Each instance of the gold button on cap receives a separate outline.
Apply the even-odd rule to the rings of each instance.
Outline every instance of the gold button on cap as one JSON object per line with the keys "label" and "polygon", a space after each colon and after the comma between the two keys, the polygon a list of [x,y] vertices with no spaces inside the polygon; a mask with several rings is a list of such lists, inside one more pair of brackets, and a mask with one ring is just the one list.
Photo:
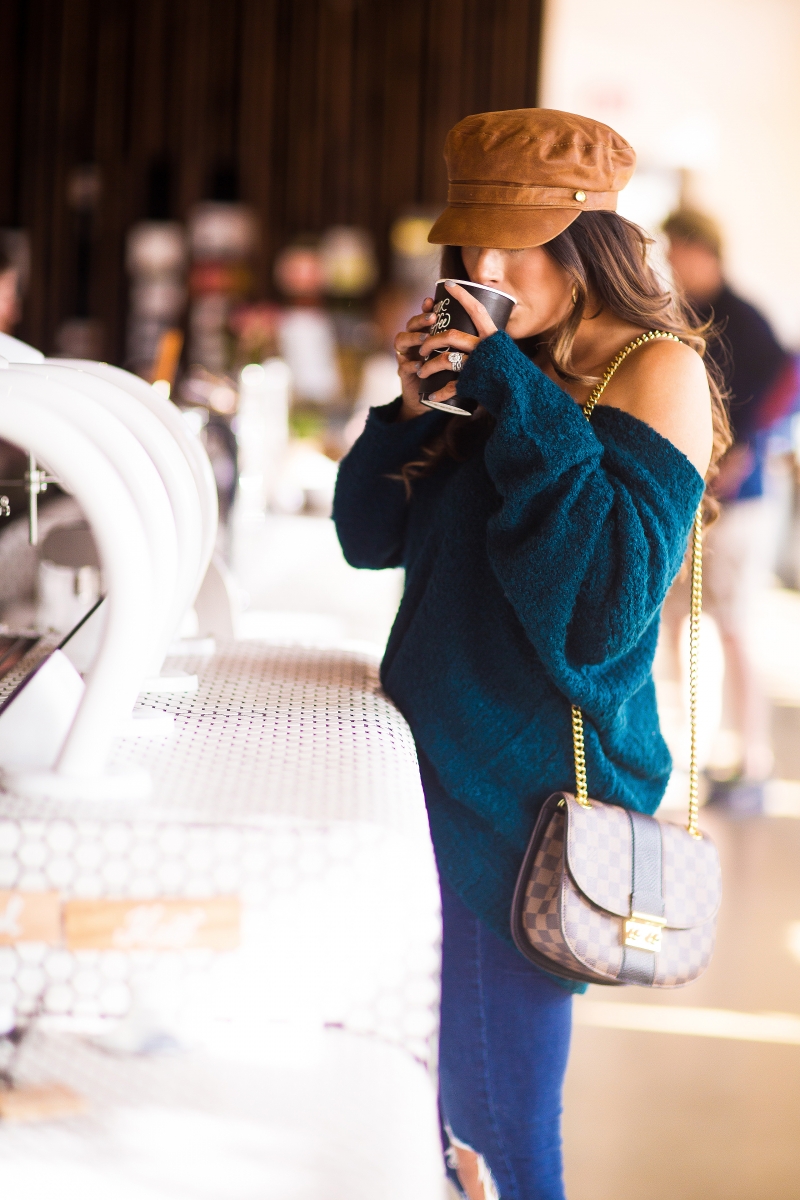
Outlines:
{"label": "gold button on cap", "polygon": [[586,200],[586,196],[585,191],[579,190],[574,193],[574,199],[577,201],[582,202]]}

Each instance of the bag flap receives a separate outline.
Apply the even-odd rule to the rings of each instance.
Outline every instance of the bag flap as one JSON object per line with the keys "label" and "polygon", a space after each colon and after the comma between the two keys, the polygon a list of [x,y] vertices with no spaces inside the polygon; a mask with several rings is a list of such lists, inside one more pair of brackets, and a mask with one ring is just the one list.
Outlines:
{"label": "bag flap", "polygon": [[632,852],[631,827],[625,810],[619,806],[591,801],[591,809],[584,809],[572,795],[567,795],[567,859],[569,870],[577,887],[595,906],[622,917],[629,917],[632,888]]}
{"label": "bag flap", "polygon": [[[592,809],[584,809],[572,795],[564,793],[567,803],[567,862],[570,874],[579,890],[597,907],[621,917],[629,917],[632,889],[632,852],[631,827],[626,810],[618,805],[591,801]],[[667,926],[674,928],[693,928],[710,920],[718,912],[721,896],[721,876],[716,846],[706,835],[696,840],[681,826],[659,822],[662,836],[662,882]]]}

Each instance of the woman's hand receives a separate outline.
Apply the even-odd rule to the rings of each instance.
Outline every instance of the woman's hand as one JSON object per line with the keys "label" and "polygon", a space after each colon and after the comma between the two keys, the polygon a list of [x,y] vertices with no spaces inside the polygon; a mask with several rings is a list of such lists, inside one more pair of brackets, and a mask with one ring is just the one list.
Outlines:
{"label": "woman's hand", "polygon": [[419,347],[427,336],[427,331],[437,318],[432,310],[434,302],[432,298],[425,298],[422,306],[423,312],[407,321],[406,332],[398,333],[395,339],[394,346],[398,362],[398,372],[401,380],[403,401],[399,417],[402,422],[430,411],[419,402],[419,382],[418,371],[420,364]]}
{"label": "woman's hand", "polygon": [[[399,419],[406,420],[430,411],[419,400],[419,380],[445,370],[451,369],[446,357],[440,355],[426,363],[420,361],[436,350],[448,348],[468,356],[478,343],[497,332],[497,328],[483,305],[458,284],[446,284],[447,289],[465,308],[478,331],[478,337],[452,329],[432,337],[427,332],[435,322],[432,299],[428,298],[423,303],[423,313],[408,321],[406,332],[398,334],[394,342],[398,360],[398,371],[401,377],[403,401]],[[448,401],[456,395],[456,380],[448,383],[429,397],[438,401]]]}

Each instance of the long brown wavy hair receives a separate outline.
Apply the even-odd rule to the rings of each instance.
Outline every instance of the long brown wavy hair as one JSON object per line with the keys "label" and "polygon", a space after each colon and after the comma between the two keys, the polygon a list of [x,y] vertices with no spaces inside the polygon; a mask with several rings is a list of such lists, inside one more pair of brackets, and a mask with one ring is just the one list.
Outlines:
{"label": "long brown wavy hair", "polygon": [[[698,324],[689,308],[677,293],[668,288],[649,263],[648,250],[653,241],[639,227],[614,212],[584,212],[564,231],[542,247],[565,270],[573,285],[574,305],[544,345],[558,376],[567,382],[596,383],[598,379],[577,373],[572,362],[573,342],[588,305],[607,310],[628,323],[647,329],[661,329],[675,334],[705,359],[712,404],[713,446],[706,482],[711,483],[718,470],[718,463],[732,442],[723,382],[714,363],[705,357],[708,341],[717,334],[709,324]],[[431,473],[443,459],[465,460],[486,442],[494,426],[494,418],[480,408],[469,420],[457,415],[450,418],[437,436],[422,451],[422,457],[404,465],[399,474],[410,496],[412,480]],[[459,246],[444,246],[442,256],[442,277],[468,279]],[[707,489],[704,500],[704,515],[708,523],[717,515],[718,503]],[[531,358],[544,344],[527,338],[518,344]]]}

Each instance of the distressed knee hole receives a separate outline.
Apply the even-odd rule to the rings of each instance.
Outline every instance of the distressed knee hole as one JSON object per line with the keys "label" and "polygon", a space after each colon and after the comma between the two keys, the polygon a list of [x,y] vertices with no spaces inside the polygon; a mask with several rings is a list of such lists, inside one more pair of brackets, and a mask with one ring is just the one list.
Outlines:
{"label": "distressed knee hole", "polygon": [[448,1125],[446,1127],[449,1144],[446,1154],[448,1166],[457,1173],[461,1185],[470,1200],[500,1200],[498,1189],[490,1170],[483,1157],[470,1146],[456,1137]]}

